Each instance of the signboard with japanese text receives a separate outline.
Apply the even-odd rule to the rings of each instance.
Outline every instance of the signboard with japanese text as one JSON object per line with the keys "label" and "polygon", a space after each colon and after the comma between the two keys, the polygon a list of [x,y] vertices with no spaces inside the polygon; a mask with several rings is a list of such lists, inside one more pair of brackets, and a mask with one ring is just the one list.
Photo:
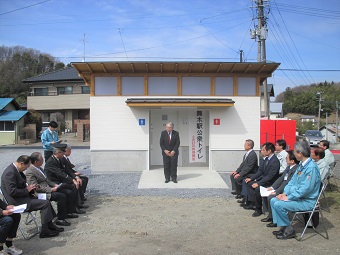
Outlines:
{"label": "signboard with japanese text", "polygon": [[205,112],[201,110],[198,110],[193,112],[190,119],[191,119],[189,127],[189,136],[190,140],[189,145],[189,161],[190,163],[197,162],[206,162],[206,155],[205,138],[206,140],[205,131],[206,130],[205,123]]}

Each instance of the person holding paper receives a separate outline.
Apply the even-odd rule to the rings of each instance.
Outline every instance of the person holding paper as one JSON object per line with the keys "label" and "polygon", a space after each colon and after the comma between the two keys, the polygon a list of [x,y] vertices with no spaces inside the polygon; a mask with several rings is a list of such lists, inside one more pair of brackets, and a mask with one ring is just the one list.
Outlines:
{"label": "person holding paper", "polygon": [[23,253],[23,251],[13,245],[13,240],[16,236],[17,230],[20,222],[21,216],[19,213],[13,213],[13,210],[14,206],[12,205],[7,205],[4,201],[0,199],[0,254],[4,254],[3,252],[4,246],[3,248],[4,242],[6,245],[8,254],[17,254],[19,255]]}
{"label": "person holding paper", "polygon": [[287,152],[286,161],[288,166],[287,167],[281,176],[275,181],[271,187],[267,188],[267,192],[271,192],[270,193],[268,197],[263,197],[263,202],[266,203],[268,210],[268,214],[266,218],[262,219],[261,218],[261,222],[270,222],[265,226],[270,227],[277,227],[275,226],[277,225],[272,222],[272,213],[270,204],[270,200],[283,192],[284,188],[290,180],[295,172],[298,166],[299,161],[296,158],[293,151],[289,151]]}
{"label": "person holding paper", "polygon": [[268,142],[262,145],[261,154],[265,157],[267,157],[265,161],[255,174],[250,178],[245,179],[248,197],[248,200],[253,203],[253,205],[245,206],[244,205],[244,209],[252,209],[256,211],[252,215],[253,217],[257,217],[263,214],[262,205],[262,198],[260,192],[260,186],[267,187],[271,186],[279,176],[280,163],[278,159],[274,153],[275,147],[273,143]]}
{"label": "person holding paper", "polygon": [[63,193],[61,188],[58,188],[58,184],[53,182],[48,179],[42,167],[44,160],[40,152],[35,152],[30,155],[31,165],[26,171],[27,182],[30,184],[37,185],[37,189],[35,191],[37,195],[41,194],[45,194],[47,199],[57,202],[57,219],[54,223],[57,225],[65,226],[69,226],[72,224],[66,220],[68,213],[72,213],[74,209],[73,202],[72,198]]}
{"label": "person holding paper", "polygon": [[23,204],[27,204],[26,212],[40,211],[42,228],[41,227],[40,238],[54,237],[59,235],[59,233],[65,229],[57,227],[52,221],[53,219],[52,206],[48,200],[35,199],[37,198],[33,195],[34,191],[37,187],[33,184],[27,185],[26,178],[25,174],[23,172],[27,169],[30,164],[30,157],[26,155],[22,155],[13,163],[8,166],[4,171],[1,177],[1,188],[4,196],[9,204],[18,205]]}
{"label": "person holding paper", "polygon": [[58,126],[57,122],[53,121],[51,121],[47,129],[43,131],[42,136],[41,134],[41,139],[44,151],[45,163],[53,154],[53,145],[62,141],[60,140],[59,140],[57,131],[55,130],[59,127]]}
{"label": "person holding paper", "polygon": [[292,178],[285,187],[283,193],[278,195],[270,201],[270,204],[272,209],[273,223],[280,227],[280,230],[273,232],[277,239],[287,239],[295,237],[295,231],[288,217],[288,211],[299,211],[312,210],[312,209],[316,202],[320,191],[321,180],[320,176],[320,172],[317,166],[310,157],[310,147],[307,141],[302,141],[300,142],[296,142],[294,146],[294,156],[300,161],[299,165]]}

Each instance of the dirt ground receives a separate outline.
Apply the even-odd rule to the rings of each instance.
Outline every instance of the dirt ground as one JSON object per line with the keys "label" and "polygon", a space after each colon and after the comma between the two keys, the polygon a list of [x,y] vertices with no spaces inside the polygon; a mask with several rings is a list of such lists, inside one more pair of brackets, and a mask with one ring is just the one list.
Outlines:
{"label": "dirt ground", "polygon": [[[294,239],[286,240],[278,240],[273,236],[272,231],[277,229],[269,229],[259,220],[264,217],[253,218],[250,211],[242,209],[233,197],[227,198],[216,197],[210,198],[172,198],[141,196],[137,197],[120,197],[96,195],[90,195],[88,201],[90,207],[86,214],[81,215],[78,219],[71,219],[72,225],[68,227],[56,238],[40,239],[37,235],[30,240],[23,240],[19,232],[15,245],[24,250],[24,254],[84,254],[133,255],[174,254],[179,255],[216,254],[340,254],[339,237],[340,209],[338,204],[334,202],[331,208],[331,213],[323,212],[326,219],[325,223],[329,234],[329,240],[325,239],[308,229],[304,240],[300,242]],[[301,225],[297,225],[296,229],[301,231]],[[331,204],[334,199],[330,198]]]}

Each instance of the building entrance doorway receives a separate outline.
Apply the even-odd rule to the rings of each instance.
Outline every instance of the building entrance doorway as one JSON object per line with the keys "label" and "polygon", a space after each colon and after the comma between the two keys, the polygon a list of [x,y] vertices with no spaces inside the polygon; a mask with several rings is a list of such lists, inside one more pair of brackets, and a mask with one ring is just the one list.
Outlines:
{"label": "building entrance doorway", "polygon": [[[163,167],[163,159],[159,141],[160,143],[160,134],[165,128],[166,123],[170,121],[174,123],[174,130],[179,131],[181,144],[180,143],[179,153],[178,166],[190,169],[192,167],[209,168],[209,110],[198,110],[202,112],[202,116],[197,116],[197,109],[193,108],[162,108],[162,109],[149,110],[150,118],[150,142],[149,155],[150,169],[159,169]],[[195,162],[189,157],[192,157],[192,152],[195,146],[192,146],[194,138],[196,142],[196,153],[198,153],[198,144],[202,146],[199,152],[204,156],[204,161]],[[204,131],[198,138],[196,127],[198,126],[197,119],[202,119],[202,128]],[[198,143],[198,139],[202,139]]]}

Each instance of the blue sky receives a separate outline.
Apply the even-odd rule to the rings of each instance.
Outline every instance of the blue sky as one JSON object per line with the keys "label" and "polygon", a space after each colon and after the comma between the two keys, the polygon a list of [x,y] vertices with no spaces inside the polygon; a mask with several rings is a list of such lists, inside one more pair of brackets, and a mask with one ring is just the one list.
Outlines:
{"label": "blue sky", "polygon": [[[257,62],[257,41],[250,39],[249,30],[254,28],[256,13],[252,0],[123,0],[9,0],[0,0],[0,45],[9,46],[18,45],[48,53],[65,63],[82,61],[84,57],[84,32],[85,36],[85,61],[224,61],[228,62],[239,61],[239,51],[243,50],[244,54],[243,59],[248,62]],[[297,0],[293,1],[279,0],[269,0],[270,11],[268,15],[268,37],[266,41],[267,60],[281,63],[280,67],[268,81],[275,85],[275,94],[279,94],[286,88],[318,82],[329,81],[340,82],[340,0]]]}

